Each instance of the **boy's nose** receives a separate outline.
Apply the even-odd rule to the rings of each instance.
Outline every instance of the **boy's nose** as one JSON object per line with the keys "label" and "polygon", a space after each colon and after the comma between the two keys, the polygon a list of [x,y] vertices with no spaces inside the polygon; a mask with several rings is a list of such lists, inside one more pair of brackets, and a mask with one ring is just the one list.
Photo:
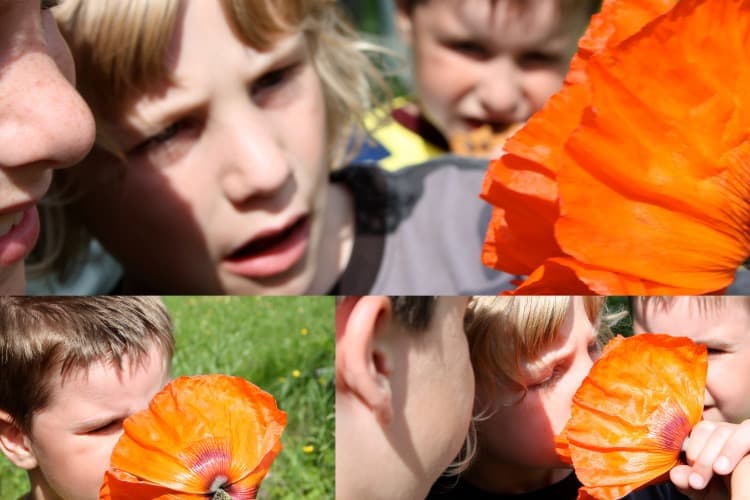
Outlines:
{"label": "boy's nose", "polygon": [[494,61],[483,74],[477,88],[477,94],[487,121],[503,123],[513,123],[523,120],[528,107],[522,87],[521,76],[513,61],[506,58],[498,61]]}
{"label": "boy's nose", "polygon": [[59,168],[69,166],[81,160],[89,150],[94,140],[95,128],[91,112],[71,84],[61,73],[54,61],[45,53],[36,51],[24,55],[6,67],[0,86],[0,166],[7,168],[30,166],[42,166],[46,168]]}
{"label": "boy's nose", "polygon": [[235,204],[242,204],[253,198],[268,198],[273,196],[288,183],[292,175],[290,162],[280,142],[276,138],[272,125],[262,121],[260,114],[249,112],[243,113],[230,123],[220,138],[223,162],[221,177],[222,189],[229,200]]}

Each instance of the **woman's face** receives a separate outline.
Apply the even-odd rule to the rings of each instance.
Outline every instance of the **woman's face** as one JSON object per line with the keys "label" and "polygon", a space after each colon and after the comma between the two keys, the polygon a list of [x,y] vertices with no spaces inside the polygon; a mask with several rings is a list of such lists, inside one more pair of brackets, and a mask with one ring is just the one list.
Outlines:
{"label": "woman's face", "polygon": [[23,293],[25,285],[23,261],[35,245],[40,228],[36,206],[49,187],[53,169],[66,167],[80,160],[90,148],[94,139],[94,122],[90,111],[74,89],[74,65],[69,51],[57,30],[55,22],[48,9],[50,2],[7,0],[0,0],[0,293]]}
{"label": "woman's face", "polygon": [[[124,266],[133,287],[156,291],[249,294],[299,294],[310,290],[321,256],[322,235],[329,188],[325,102],[321,81],[313,66],[309,49],[301,32],[282,37],[270,50],[260,51],[246,44],[229,22],[220,2],[189,0],[182,3],[168,57],[169,82],[136,100],[119,125],[119,143],[128,159],[121,180],[99,185],[79,206],[89,229]],[[91,155],[88,168],[116,168],[116,160]]]}

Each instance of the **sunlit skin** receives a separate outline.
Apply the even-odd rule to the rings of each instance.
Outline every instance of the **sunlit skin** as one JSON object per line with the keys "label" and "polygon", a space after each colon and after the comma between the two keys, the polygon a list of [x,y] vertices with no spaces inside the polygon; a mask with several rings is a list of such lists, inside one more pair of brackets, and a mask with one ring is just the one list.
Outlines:
{"label": "sunlit skin", "polygon": [[[126,174],[120,179],[96,186],[77,207],[90,230],[126,268],[126,290],[248,294],[277,294],[324,293],[332,286],[349,257],[351,202],[342,191],[337,191],[328,184],[329,162],[323,87],[311,59],[310,48],[300,32],[283,37],[265,53],[245,44],[229,23],[220,3],[189,0],[181,3],[174,37],[169,48],[169,83],[159,84],[154,92],[137,97],[116,128],[119,145],[127,154]],[[273,237],[290,247],[264,258],[233,258],[251,242]],[[102,169],[111,179],[121,166],[116,159],[100,153],[91,156],[84,167]]]}
{"label": "sunlit skin", "polygon": [[494,394],[477,394],[480,404],[489,406],[494,413],[487,419],[478,422],[478,439],[481,444],[476,460],[466,474],[467,480],[484,490],[500,493],[520,493],[540,489],[566,477],[571,471],[555,453],[553,437],[561,432],[570,417],[573,396],[601,351],[597,339],[597,327],[588,319],[582,297],[573,297],[555,342],[543,349],[538,360],[523,360],[523,379],[529,390],[520,402],[503,406],[496,402],[518,400],[520,395],[515,388],[499,387]]}
{"label": "sunlit skin", "polygon": [[[432,484],[458,454],[464,441],[471,419],[474,390],[474,379],[463,322],[468,297],[439,297],[429,325],[424,331],[408,331],[391,317],[375,338],[372,349],[382,376],[381,386],[386,387],[391,406],[387,415],[372,410],[356,396],[347,381],[356,375],[356,368],[340,367],[342,357],[337,353],[336,432],[336,498],[401,499],[424,498]],[[347,297],[348,301],[390,299],[371,297],[357,298]],[[337,308],[337,335],[341,334],[339,322],[341,310]],[[337,338],[337,350],[343,341]]]}
{"label": "sunlit skin", "polygon": [[105,361],[95,363],[86,370],[75,371],[63,381],[58,375],[52,381],[52,398],[49,405],[33,416],[31,434],[27,440],[37,466],[29,471],[31,485],[30,500],[98,500],[100,487],[114,446],[122,433],[122,422],[128,416],[147,407],[150,399],[168,382],[169,368],[164,352],[153,346],[141,364],[132,362],[127,355],[123,357],[122,371]]}
{"label": "sunlit skin", "polygon": [[[747,297],[730,296],[726,297],[676,297],[663,300],[654,299],[634,301],[634,329],[635,333],[656,332],[687,337],[698,343],[705,344],[708,349],[708,365],[703,420],[694,427],[686,446],[685,452],[690,466],[676,466],[670,473],[671,481],[684,490],[703,490],[709,483],[714,473],[726,476],[732,472],[743,457],[750,453],[750,334],[750,302]],[[714,484],[707,489],[718,488]]]}
{"label": "sunlit skin", "polygon": [[589,12],[587,2],[576,2],[576,7],[564,6],[564,15],[556,1],[544,0],[509,1],[473,0],[431,0],[417,3],[412,11],[400,10],[398,20],[402,35],[413,52],[415,86],[421,108],[433,125],[448,139],[456,134],[467,132],[485,124],[491,125],[496,132],[521,122],[542,107],[549,97],[559,90],[580,37],[588,21]]}
{"label": "sunlit skin", "polygon": [[53,170],[68,166],[81,159],[90,148],[94,138],[94,125],[91,113],[74,88],[74,67],[70,52],[61,37],[48,7],[55,2],[0,0],[0,293],[24,293],[24,259],[34,247],[39,231],[39,221],[35,206],[48,190]]}

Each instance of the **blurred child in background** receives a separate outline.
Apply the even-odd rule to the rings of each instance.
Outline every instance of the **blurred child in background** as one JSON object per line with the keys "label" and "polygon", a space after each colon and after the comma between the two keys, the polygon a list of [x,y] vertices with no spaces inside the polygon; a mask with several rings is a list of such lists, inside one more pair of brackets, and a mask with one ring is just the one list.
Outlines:
{"label": "blurred child in background", "polygon": [[403,40],[412,52],[415,100],[396,99],[390,114],[391,121],[378,128],[376,116],[371,117],[370,128],[374,128],[373,138],[358,155],[358,161],[376,161],[385,168],[394,169],[421,162],[446,152],[489,158],[498,155],[506,138],[545,104],[548,98],[560,89],[571,59],[592,14],[598,10],[600,1],[594,0],[396,0],[396,24]]}

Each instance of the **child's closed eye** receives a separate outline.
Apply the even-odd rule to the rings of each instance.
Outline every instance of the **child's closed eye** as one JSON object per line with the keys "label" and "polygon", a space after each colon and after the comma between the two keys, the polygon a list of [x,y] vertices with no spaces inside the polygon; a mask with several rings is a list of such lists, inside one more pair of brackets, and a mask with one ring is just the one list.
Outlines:
{"label": "child's closed eye", "polygon": [[481,44],[474,41],[466,40],[453,40],[444,43],[446,46],[453,51],[472,58],[479,59],[483,59],[489,57],[489,51]]}
{"label": "child's closed eye", "polygon": [[87,431],[86,434],[93,435],[105,434],[109,434],[114,432],[118,432],[122,429],[123,419],[116,419],[105,423],[97,427]]}
{"label": "child's closed eye", "polygon": [[147,155],[153,159],[162,159],[161,157],[166,155],[165,160],[172,162],[176,160],[186,152],[193,139],[199,135],[201,130],[201,124],[199,120],[191,118],[185,118],[176,121],[163,129],[157,133],[150,136],[138,144],[128,152],[128,155]]}

